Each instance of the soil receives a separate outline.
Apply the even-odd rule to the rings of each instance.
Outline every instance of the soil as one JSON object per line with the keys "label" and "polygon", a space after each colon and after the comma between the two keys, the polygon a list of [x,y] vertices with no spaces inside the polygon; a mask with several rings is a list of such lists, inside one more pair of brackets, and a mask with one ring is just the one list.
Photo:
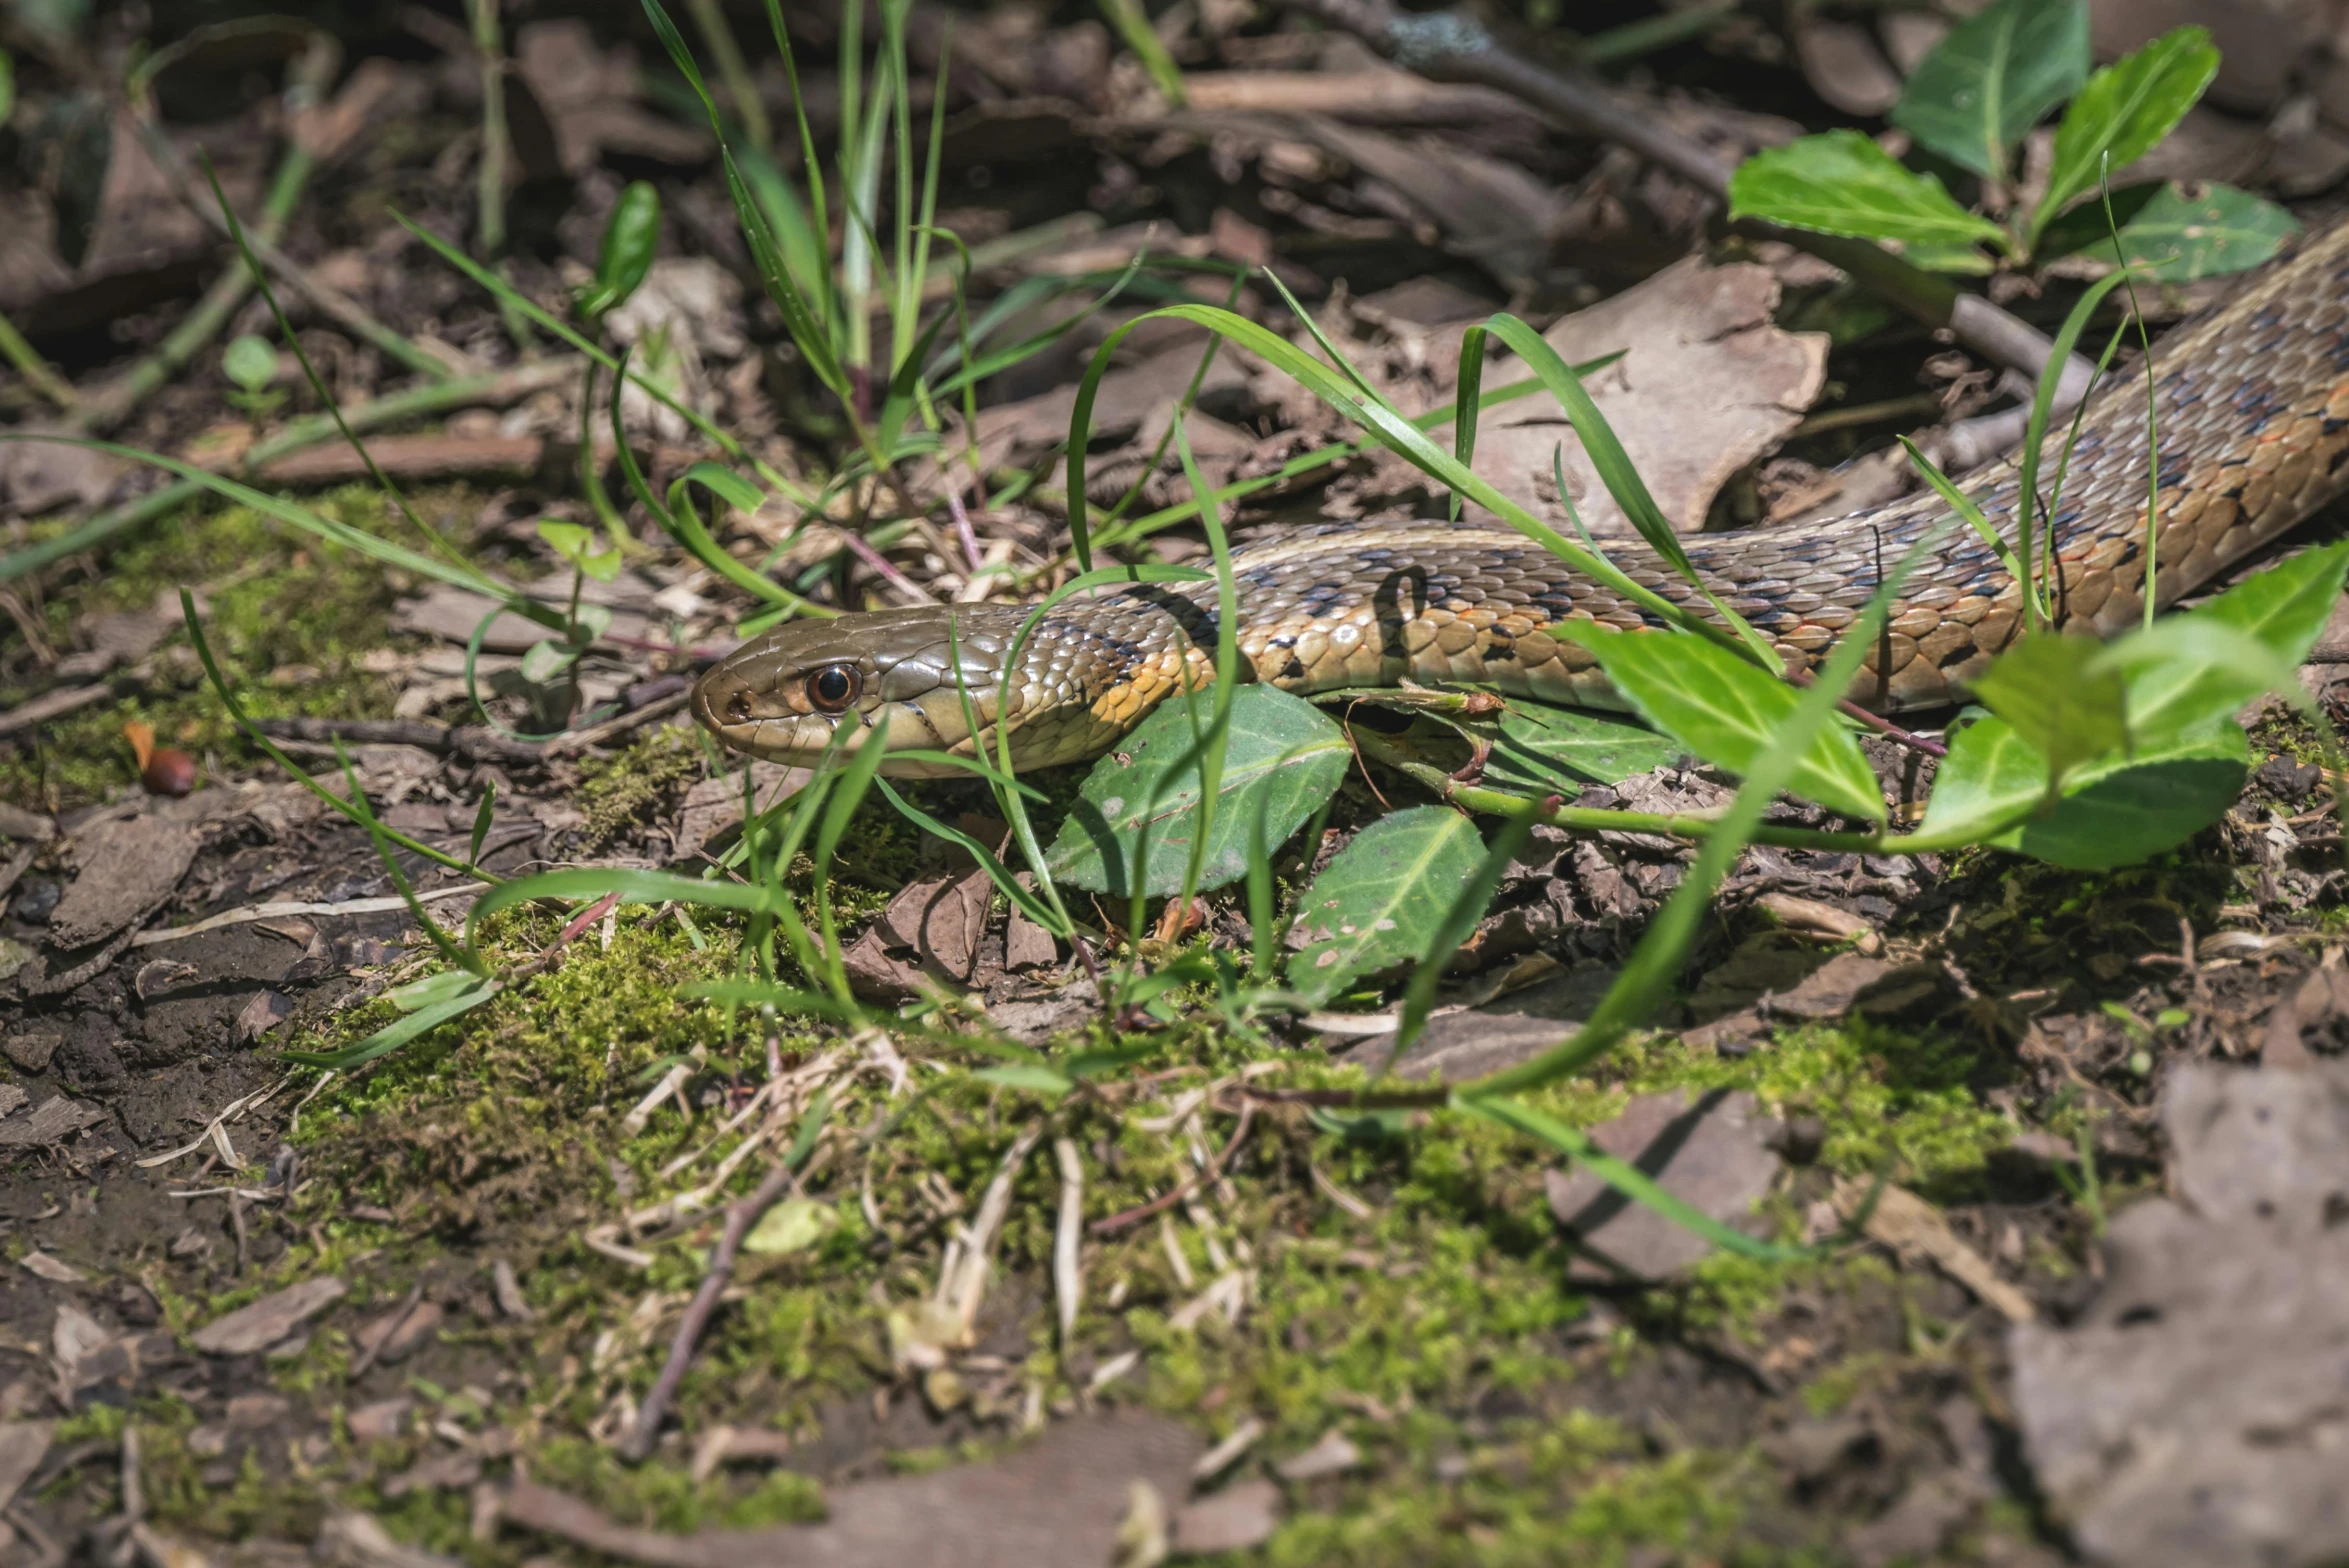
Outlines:
{"label": "soil", "polygon": [[[2092,1499],[2051,1492],[2023,1439],[2010,1334],[2093,1314],[2114,1216],[2165,1188],[2165,1089],[2201,1063],[2323,1074],[2349,1041],[2339,842],[2315,730],[2279,706],[2253,724],[2256,772],[2226,821],[2143,867],[2070,873],[1985,849],[1914,859],[1752,849],[1722,892],[1667,1017],[1541,1105],[1602,1139],[1666,1095],[1674,1141],[1620,1151],[1661,1171],[1729,1095],[1764,1196],[1717,1215],[1800,1256],[1698,1249],[1645,1270],[1552,1195],[1550,1160],[1508,1129],[1415,1107],[1354,1117],[1249,1087],[1358,1088],[1361,1037],[1268,1013],[1235,1025],[1202,983],[1120,1010],[941,840],[868,801],[827,871],[859,996],[884,1009],[948,986],[1012,1037],[1113,1063],[1062,1096],[909,1023],[859,1030],[696,992],[736,974],[743,920],[669,904],[522,906],[466,927],[472,878],[339,816],[234,722],[181,625],[178,590],[193,593],[228,690],[323,790],[362,789],[385,828],[503,878],[567,866],[701,875],[784,778],[705,746],[676,701],[752,608],[630,505],[626,570],[584,596],[613,618],[571,685],[525,682],[526,622],[484,643],[479,709],[464,694],[464,642],[489,602],[437,600],[423,570],[209,498],[8,583],[0,697],[52,716],[0,732],[0,1234],[0,1562],[465,1563],[910,1560],[872,1520],[919,1509],[974,1562],[1044,1518],[1045,1552],[1229,1550],[1231,1562],[2051,1563],[2096,1556]],[[1516,233],[1516,274],[1287,113],[1142,108],[1145,79],[1085,8],[972,13],[949,80],[943,222],[975,245],[1077,217],[1112,278],[1150,233],[1263,320],[1283,307],[1230,269],[1264,260],[1399,390],[1450,397],[1442,333],[1505,304],[1544,324],[1707,246],[1701,203],[1526,115],[1432,132],[1420,155],[1500,161],[1579,203],[1570,231]],[[557,4],[508,9],[515,147],[503,271],[523,296],[563,313],[627,180],[659,186],[670,287],[697,403],[780,473],[813,476],[842,433],[758,287],[709,141],[638,19]],[[73,206],[29,107],[72,113],[83,68],[180,41],[160,119],[250,209],[283,147],[288,45],[244,49],[174,13],[100,10],[81,31],[18,52],[17,168],[0,186],[38,233],[0,256],[0,307],[75,386],[94,390],[159,346],[232,259],[122,136],[87,256],[62,253]],[[279,244],[401,336],[485,374],[524,362],[499,308],[392,220],[474,242],[481,78],[455,13],[358,6],[333,90],[370,128],[327,158]],[[1668,840],[1552,834],[1522,854],[1446,982],[1451,1012],[1405,1069],[1448,1072],[1438,1046],[1507,1060],[1589,1010],[1687,864]],[[576,383],[439,414],[399,453],[401,503],[323,466],[288,491],[365,539],[450,552],[564,602],[572,576],[535,523],[597,516],[578,484]],[[1129,303],[983,386],[980,432],[1036,483],[981,510],[975,539],[1042,592],[1067,568],[1057,440],[1077,374]],[[873,487],[850,484],[772,573],[836,604],[887,604],[902,580],[953,595],[969,571],[943,498],[910,530]],[[1748,16],[1642,57],[1629,76],[1734,141],[1771,117],[1837,122],[1770,28]],[[271,326],[250,300],[114,430],[151,452],[266,439],[320,404],[289,366],[258,395],[224,374],[223,344]],[[1134,417],[1101,433],[1095,500],[1150,510],[1190,494],[1155,442],[1199,350],[1149,325],[1117,361]],[[745,1251],[646,1454],[629,1437],[738,1200],[796,1137],[795,1234]],[[1218,483],[1266,474],[1335,428],[1256,367],[1211,383],[1194,436]],[[1916,412],[1791,436],[1704,503],[1723,524],[1799,505]],[[1225,76],[1360,63],[1330,36],[1204,4],[1180,64]],[[396,1022],[457,939],[476,940],[501,993],[368,1063],[314,1065]],[[1257,495],[1233,521],[1379,513],[1414,481],[1367,457]],[[1837,341],[1824,377],[1845,406],[1917,394],[1923,341],[1898,327]],[[300,339],[346,406],[399,389],[407,372],[312,305],[294,305]],[[126,469],[67,475],[80,497],[36,510],[18,468],[0,546],[34,546],[159,482]],[[1274,871],[1290,892],[1412,783],[1366,766]],[[1018,1459],[1039,1428],[1123,1454],[1171,1479],[1156,1524],[1108,1460],[1039,1486]],[[1244,901],[1228,892],[1123,944],[1150,962],[1248,947]],[[793,38],[820,138],[838,134],[837,14],[793,9]],[[1728,782],[1680,762],[1608,786],[1643,811],[1718,804]],[[624,416],[658,492],[711,449],[646,405]],[[1009,834],[977,784],[914,782],[906,798],[990,848]],[[1006,1168],[966,1336],[936,1322]],[[1987,368],[1944,352],[1922,382],[1959,416],[1990,399]],[[1064,1327],[1054,1241],[1074,1200],[1086,1295]],[[936,93],[940,15],[915,12],[913,125]],[[1842,307],[1779,257],[1780,325]],[[784,536],[763,511],[722,525],[754,565]],[[1878,1182],[1938,1216],[1938,1230],[1894,1233]],[[981,269],[986,299],[1052,274],[1017,258]],[[185,754],[195,792],[155,794],[154,746]],[[1891,799],[1922,787],[1914,755],[1874,748]],[[2348,666],[2310,665],[2307,684],[2335,720]],[[563,85],[591,67],[631,85],[593,102]],[[1647,14],[1628,4],[1572,21],[1588,34]],[[594,1506],[563,1524],[527,1483]],[[1023,332],[1075,307],[1034,290]],[[1056,817],[1082,770],[1038,780]],[[49,418],[11,383],[0,418]],[[1181,527],[1153,547],[1168,560],[1204,549]]]}

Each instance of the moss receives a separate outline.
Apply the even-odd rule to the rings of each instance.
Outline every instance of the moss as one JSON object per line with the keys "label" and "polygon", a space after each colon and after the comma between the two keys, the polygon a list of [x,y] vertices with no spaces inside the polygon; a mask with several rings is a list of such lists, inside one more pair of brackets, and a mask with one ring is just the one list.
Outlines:
{"label": "moss", "polygon": [[687,784],[703,775],[704,761],[701,747],[685,730],[666,725],[639,736],[615,756],[586,763],[572,801],[587,816],[583,847],[590,852],[602,848],[624,829],[666,813]]}
{"label": "moss", "polygon": [[1614,1565],[1666,1557],[1755,1565],[1817,1561],[1805,1549],[1766,1545],[1749,1534],[1754,1513],[1771,1502],[1761,1469],[1736,1455],[1693,1450],[1642,1462],[1639,1441],[1618,1424],[1579,1412],[1545,1429],[1525,1422],[1509,1441],[1446,1457],[1449,1478],[1389,1475],[1347,1486],[1342,1506],[1301,1513],[1285,1522],[1261,1553],[1267,1568],[1394,1565]]}
{"label": "moss", "polygon": [[[398,592],[415,587],[403,573],[240,507],[195,510],[164,522],[111,554],[103,576],[58,592],[45,606],[46,632],[53,646],[71,647],[75,625],[85,616],[165,605],[176,618],[175,592],[183,587],[199,593],[208,641],[241,700],[255,716],[389,717],[396,692],[388,678],[361,667],[365,656],[395,644],[388,620]],[[122,726],[135,720],[151,725],[159,741],[192,752],[210,775],[229,765],[259,761],[208,686],[182,632],[176,631],[154,660],[155,675],[143,685],[41,727],[0,756],[0,798],[54,811],[103,799],[137,783]],[[350,487],[310,503],[321,515],[416,548],[415,532],[372,491]],[[464,491],[419,503],[424,515],[440,515],[466,503]],[[272,676],[301,669],[314,673],[295,684],[275,685]],[[0,706],[22,699],[22,689],[0,689]]]}

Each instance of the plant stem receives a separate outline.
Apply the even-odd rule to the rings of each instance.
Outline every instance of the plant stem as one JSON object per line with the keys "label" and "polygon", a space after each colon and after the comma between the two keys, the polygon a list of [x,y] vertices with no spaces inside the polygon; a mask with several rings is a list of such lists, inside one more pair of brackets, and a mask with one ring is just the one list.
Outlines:
{"label": "plant stem", "polygon": [[[1780,847],[1885,855],[1943,852],[1996,836],[2006,825],[1973,826],[1961,837],[1920,833],[1834,832],[1762,824],[1751,833],[1750,842]],[[1532,802],[1525,796],[1456,781],[1439,769],[1411,757],[1371,732],[1356,732],[1353,739],[1365,754],[1396,770],[1452,805],[1487,815],[1517,816]],[[1638,832],[1698,840],[1707,838],[1721,825],[1714,816],[1691,813],[1665,814],[1620,811],[1559,805],[1538,813],[1536,820],[1550,826],[1598,831]]]}
{"label": "plant stem", "polygon": [[[508,64],[504,53],[499,0],[467,0],[473,42],[479,65],[482,95],[481,155],[477,175],[476,203],[477,209],[476,247],[484,261],[501,270],[500,258],[507,244],[505,188],[513,162],[511,134],[505,108],[504,82]],[[518,348],[529,349],[533,340],[526,320],[500,299],[501,317],[508,335]]]}
{"label": "plant stem", "polygon": [[[469,406],[509,403],[566,380],[578,372],[578,361],[563,359],[413,388],[346,411],[344,417],[354,431],[378,428],[411,418]],[[93,517],[73,530],[0,557],[0,583],[12,581],[69,556],[98,547],[124,533],[170,513],[207,492],[194,480],[181,480]],[[339,430],[332,416],[323,413],[290,424],[276,436],[255,446],[235,465],[237,473],[251,475],[275,459],[334,438]]]}
{"label": "plant stem", "polygon": [[722,78],[736,116],[753,147],[763,155],[772,152],[772,130],[747,62],[725,19],[720,0],[689,0],[689,9]]}
{"label": "plant stem", "polygon": [[72,409],[79,401],[73,388],[39,354],[4,314],[0,314],[0,355],[5,355],[34,390],[60,408]]}

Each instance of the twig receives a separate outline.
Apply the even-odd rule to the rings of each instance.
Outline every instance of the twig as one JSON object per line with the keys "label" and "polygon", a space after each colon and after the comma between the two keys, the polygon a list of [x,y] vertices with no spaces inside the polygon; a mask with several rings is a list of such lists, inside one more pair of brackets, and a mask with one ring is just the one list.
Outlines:
{"label": "twig", "polygon": [[[566,358],[412,388],[345,411],[344,418],[354,431],[371,430],[412,418],[473,406],[501,406],[577,377],[579,360]],[[92,518],[69,532],[0,557],[0,583],[13,581],[67,557],[103,545],[119,535],[164,516],[209,491],[199,480],[179,480]],[[340,433],[332,416],[321,414],[293,422],[277,435],[252,447],[229,471],[249,476],[276,458],[333,439]]]}
{"label": "twig", "polygon": [[[253,281],[249,272],[233,258],[195,306],[155,350],[88,396],[68,424],[77,434],[111,429],[180,371],[217,336],[251,292]],[[311,151],[289,128],[286,147],[252,232],[272,244],[281,234],[317,166]],[[340,65],[342,50],[332,36],[320,30],[292,65],[284,95],[289,122],[323,90]],[[144,125],[153,119],[134,106]],[[191,205],[202,205],[190,194]]]}
{"label": "twig", "polygon": [[[1479,22],[1460,12],[1401,14],[1386,0],[1279,0],[1280,4],[1353,34],[1387,58],[1432,80],[1488,86],[1501,90],[1576,129],[1620,144],[1723,201],[1735,166],[1726,159],[1670,128],[1661,117],[1587,81],[1565,77],[1524,60],[1496,41]],[[1995,361],[2037,376],[2054,349],[2049,336],[1978,295],[1970,294],[1867,241],[1748,222],[1749,231],[1794,245],[1835,265],[1882,297],[1935,329],[1947,328],[1960,342]],[[2058,407],[2068,409],[2086,395],[2094,367],[2074,354],[2064,367]]]}
{"label": "twig", "polygon": [[1073,1140],[1065,1137],[1055,1139],[1055,1152],[1062,1178],[1060,1204],[1056,1224],[1053,1267],[1061,1344],[1064,1356],[1072,1344],[1083,1291],[1080,1257],[1084,1181],[1081,1157]]}
{"label": "twig", "polygon": [[619,1445],[620,1455],[631,1462],[641,1462],[651,1454],[669,1407],[703,1333],[731,1279],[740,1247],[753,1225],[793,1186],[796,1176],[788,1159],[779,1162],[751,1195],[729,1206],[725,1226],[702,1284],[683,1315],[662,1370],[640,1406],[634,1426]]}
{"label": "twig", "polygon": [[[247,243],[266,269],[301,296],[322,316],[407,369],[438,382],[452,376],[452,366],[382,323],[355,301],[320,281],[309,269],[286,255],[272,239],[247,233]],[[132,109],[144,146],[179,200],[225,239],[230,228],[218,207],[199,192],[179,152],[150,112]],[[325,162],[341,147],[310,148],[313,162]]]}
{"label": "twig", "polygon": [[[1255,1102],[1252,1098],[1243,1101],[1237,1126],[1223,1149],[1185,1180],[1160,1198],[1094,1222],[1090,1228],[1095,1236],[1106,1236],[1175,1207],[1204,1187],[1220,1179],[1226,1165],[1251,1128]],[[1250,1090],[1249,1095],[1261,1097],[1262,1092]]]}

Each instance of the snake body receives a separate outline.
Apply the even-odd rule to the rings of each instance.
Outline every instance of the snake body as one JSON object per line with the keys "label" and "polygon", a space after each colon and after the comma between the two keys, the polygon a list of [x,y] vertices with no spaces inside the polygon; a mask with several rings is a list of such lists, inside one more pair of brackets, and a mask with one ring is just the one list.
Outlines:
{"label": "snake body", "polygon": [[[861,725],[843,744],[853,751],[884,717],[889,752],[924,749],[971,755],[1005,725],[1021,769],[1085,760],[1109,749],[1170,691],[1211,677],[1217,631],[1214,583],[1138,585],[1058,604],[1018,643],[1029,608],[978,603],[791,622],[729,655],[696,686],[695,714],[729,748],[785,762],[813,763],[852,713]],[[1400,683],[1475,683],[1517,695],[1587,706],[1619,706],[1587,651],[1546,631],[1569,617],[1636,629],[1659,620],[1505,525],[1316,524],[1264,532],[1234,552],[1242,675],[1302,694]],[[2339,222],[2255,276],[2223,305],[2174,330],[2156,348],[2157,604],[2174,601],[2349,488],[2349,221]],[[1748,531],[1688,540],[1687,555],[1710,588],[1772,640],[1791,668],[1815,667],[1854,622],[1887,563],[1950,513],[1927,491],[1813,527]],[[2053,521],[2052,607],[2069,630],[2114,634],[2141,618],[2148,451],[2145,383],[2116,377],[2084,409]],[[1994,551],[1963,525],[1948,529],[1909,581],[1853,695],[1881,712],[1946,704],[2016,635],[2020,592]],[[1616,541],[1607,554],[1634,582],[1704,614],[1701,597],[1645,545]],[[1964,488],[2003,536],[2014,535],[2020,472],[2012,457],[1970,478]],[[2068,432],[2049,434],[2040,485],[2051,483]],[[882,771],[918,775],[943,766],[892,757]],[[998,700],[1006,654],[1014,658],[1006,704]]]}

